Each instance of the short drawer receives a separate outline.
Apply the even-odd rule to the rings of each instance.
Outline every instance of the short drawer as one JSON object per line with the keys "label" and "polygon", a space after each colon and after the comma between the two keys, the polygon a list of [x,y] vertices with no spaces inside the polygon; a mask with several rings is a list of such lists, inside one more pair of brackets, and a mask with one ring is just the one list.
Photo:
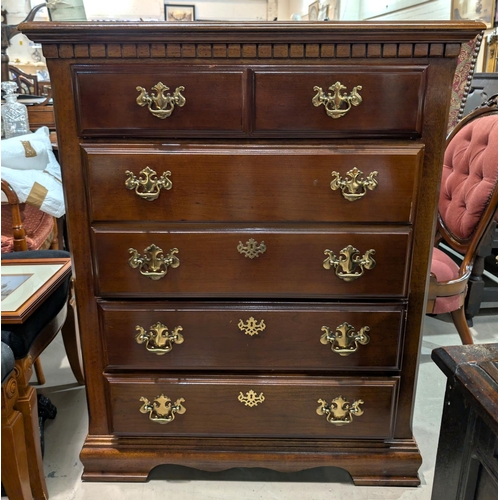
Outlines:
{"label": "short drawer", "polygon": [[108,369],[161,370],[183,369],[194,370],[257,370],[310,371],[397,370],[400,366],[400,351],[406,309],[404,305],[395,304],[359,305],[355,304],[285,303],[224,303],[163,301],[159,302],[124,302],[98,301],[98,307]]}
{"label": "short drawer", "polygon": [[330,227],[305,225],[302,229],[292,228],[286,225],[251,229],[225,225],[183,224],[145,224],[139,225],[93,226],[93,239],[97,296],[156,297],[335,297],[344,298],[405,297],[412,228],[373,226]]}
{"label": "short drawer", "polygon": [[235,221],[287,221],[408,223],[413,219],[417,181],[423,158],[423,147],[418,145],[382,146],[280,147],[239,147],[161,146],[128,147],[110,145],[83,145],[83,152],[88,176],[90,218],[94,221]]}
{"label": "short drawer", "polygon": [[254,132],[260,136],[287,133],[291,136],[330,137],[337,136],[348,137],[368,135],[395,136],[413,136],[421,134],[426,80],[426,66],[370,67],[357,65],[353,66],[318,67],[314,66],[307,67],[255,69],[255,117]]}
{"label": "short drawer", "polygon": [[[209,66],[192,68],[173,66],[168,67],[145,65],[90,65],[78,66],[73,67],[79,134],[86,136],[154,136],[169,137],[181,135],[194,136],[202,132],[242,134],[243,114],[243,69],[221,69],[214,70]],[[144,89],[151,102],[140,106],[136,100],[141,94],[140,88]],[[165,99],[174,97],[177,88],[185,102],[167,104]],[[169,111],[173,109],[168,117],[160,111]],[[161,88],[160,84],[167,86],[168,90]],[[156,97],[163,98],[161,102]]]}
{"label": "short drawer", "polygon": [[152,377],[108,375],[112,422],[112,432],[119,435],[235,436],[344,438],[389,438],[392,434],[393,411],[399,378],[379,378],[275,377],[271,376],[255,377],[186,377],[177,375],[169,377],[156,374]]}

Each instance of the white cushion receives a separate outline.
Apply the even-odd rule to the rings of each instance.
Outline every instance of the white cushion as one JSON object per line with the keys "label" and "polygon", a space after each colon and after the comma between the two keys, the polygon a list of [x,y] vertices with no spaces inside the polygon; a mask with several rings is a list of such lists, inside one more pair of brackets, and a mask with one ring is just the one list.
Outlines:
{"label": "white cushion", "polygon": [[47,127],[42,127],[34,133],[27,134],[7,139],[1,141],[2,156],[1,163],[3,167],[21,170],[44,170],[49,162],[48,151],[52,151],[52,147],[50,140],[49,131]]}
{"label": "white cushion", "polygon": [[[2,141],[2,165],[1,178],[8,182],[16,193],[21,203],[29,201],[31,190],[38,192],[38,200],[41,192],[44,192],[42,205],[38,208],[43,211],[55,217],[60,217],[65,214],[65,206],[63,194],[60,166],[52,150],[50,142],[49,131],[47,127],[43,127],[34,133]],[[22,170],[15,168],[11,168],[4,166],[3,149],[3,143],[11,139],[26,140],[23,138],[35,138],[46,143],[47,161],[43,170],[38,169]]]}

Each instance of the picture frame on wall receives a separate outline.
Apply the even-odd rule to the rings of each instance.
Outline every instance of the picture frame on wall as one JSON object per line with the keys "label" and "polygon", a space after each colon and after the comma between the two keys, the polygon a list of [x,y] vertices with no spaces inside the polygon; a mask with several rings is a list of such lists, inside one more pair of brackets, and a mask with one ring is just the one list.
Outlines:
{"label": "picture frame on wall", "polygon": [[318,0],[309,5],[308,12],[308,20],[312,21],[316,21],[318,20],[319,8],[319,0]]}
{"label": "picture frame on wall", "polygon": [[496,5],[496,0],[452,0],[451,11],[451,20],[478,20],[484,22],[487,26],[489,28],[493,27],[495,19]]}
{"label": "picture frame on wall", "polygon": [[318,20],[322,21],[326,19],[330,19],[330,13],[329,15],[330,8],[330,4],[322,3],[319,5],[318,16]]}
{"label": "picture frame on wall", "polygon": [[195,5],[166,4],[165,5],[165,20],[171,22],[180,22],[195,21]]}

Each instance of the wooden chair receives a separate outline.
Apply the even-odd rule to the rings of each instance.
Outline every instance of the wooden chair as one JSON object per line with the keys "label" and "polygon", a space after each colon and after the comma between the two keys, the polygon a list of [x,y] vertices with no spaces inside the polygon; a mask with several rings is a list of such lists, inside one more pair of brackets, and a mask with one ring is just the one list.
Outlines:
{"label": "wooden chair", "polygon": [[[21,499],[28,498],[47,499],[48,495],[43,465],[37,396],[35,388],[29,383],[35,364],[41,354],[61,331],[70,366],[78,383],[83,385],[84,379],[79,353],[79,346],[71,279],[70,275],[55,288],[41,306],[36,309],[23,324],[2,324],[2,341],[12,349],[15,359],[15,378],[19,394],[14,408],[22,414],[30,484],[32,497],[16,497]],[[45,251],[31,251],[2,254],[2,261],[13,259],[37,259],[60,258],[69,259],[70,253],[58,250],[47,250]],[[18,459],[7,455],[6,459],[9,463]],[[6,463],[2,458],[2,470]],[[16,468],[12,465],[12,471]],[[22,482],[19,478],[18,483]]]}
{"label": "wooden chair", "polygon": [[10,207],[10,210],[2,209],[1,220],[2,227],[1,232],[1,249],[2,253],[7,253],[13,251],[37,250],[44,249],[58,249],[59,247],[57,219],[33,206],[28,204],[20,203],[17,195],[9,183],[2,179],[1,182],[1,191],[5,194],[6,202]]}
{"label": "wooden chair", "polygon": [[10,65],[8,66],[9,74],[9,80],[17,82],[18,88],[18,92],[21,94],[25,94],[35,96],[45,96],[47,101],[51,99],[52,95],[50,82],[46,81],[39,81],[36,75],[26,73],[14,66]]}
{"label": "wooden chair", "polygon": [[[496,217],[498,202],[498,111],[496,95],[483,106],[468,115],[460,121],[447,139],[444,162],[442,183],[438,208],[437,233],[433,253],[428,294],[427,313],[440,314],[450,312],[463,344],[472,344],[473,340],[467,322],[464,311],[464,304],[468,283],[480,245],[488,229]],[[456,264],[452,257],[437,246],[441,242],[464,257],[461,264]]]}
{"label": "wooden chair", "polygon": [[2,376],[1,399],[1,418],[2,422],[1,439],[2,483],[9,499],[14,500],[28,500],[33,498],[30,485],[29,473],[23,415],[16,407],[19,399],[18,383],[16,377],[14,356],[10,347],[2,342],[1,349],[1,368]]}

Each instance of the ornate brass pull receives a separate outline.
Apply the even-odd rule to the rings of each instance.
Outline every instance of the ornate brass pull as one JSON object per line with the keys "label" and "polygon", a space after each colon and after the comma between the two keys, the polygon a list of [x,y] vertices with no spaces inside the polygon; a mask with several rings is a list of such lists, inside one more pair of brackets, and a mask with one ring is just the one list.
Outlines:
{"label": "ornate brass pull", "polygon": [[136,194],[147,201],[154,201],[159,197],[161,189],[170,190],[172,187],[172,181],[167,177],[171,175],[171,171],[165,171],[158,179],[157,173],[148,166],[140,172],[140,175],[145,177],[138,178],[130,171],[125,171],[127,178],[125,182],[126,188],[130,190],[135,189]]}
{"label": "ornate brass pull", "polygon": [[328,422],[338,426],[346,425],[353,421],[353,416],[361,416],[364,412],[359,406],[365,402],[360,399],[351,404],[340,395],[332,400],[331,404],[329,406],[326,401],[322,399],[318,399],[319,406],[316,411],[317,414],[321,416],[326,414],[326,419]]}
{"label": "ornate brass pull", "polygon": [[334,119],[342,118],[351,108],[351,106],[357,106],[362,102],[362,98],[357,91],[362,91],[362,86],[354,86],[350,94],[344,93],[341,96],[341,91],[347,88],[338,81],[328,88],[333,91],[333,95],[330,93],[326,94],[321,87],[316,86],[312,89],[318,93],[312,99],[313,105],[317,107],[324,104],[327,115]]}
{"label": "ornate brass pull", "polygon": [[378,175],[378,171],[374,171],[369,174],[366,179],[362,179],[363,172],[359,170],[355,167],[346,173],[347,179],[342,179],[339,173],[335,171],[332,172],[333,179],[330,184],[331,189],[334,190],[341,188],[343,197],[349,201],[355,201],[363,197],[366,193],[367,189],[374,190],[378,185],[378,181],[374,178]]}
{"label": "ornate brass pull", "polygon": [[[363,275],[365,269],[370,270],[375,266],[376,262],[372,257],[375,253],[374,249],[367,250],[361,258],[360,251],[350,245],[340,251],[340,258],[336,257],[331,250],[327,249],[323,253],[328,256],[323,263],[323,267],[328,270],[334,267],[336,271],[337,276],[347,282],[350,282],[358,278]],[[358,267],[361,271],[355,271]]]}
{"label": "ornate brass pull", "polygon": [[[171,115],[174,109],[175,105],[182,107],[185,105],[186,101],[185,97],[180,93],[186,89],[182,85],[176,88],[173,95],[164,93],[171,89],[161,82],[159,82],[153,86],[151,96],[148,93],[145,88],[138,86],[135,89],[141,93],[136,99],[137,104],[143,108],[146,104],[150,112],[156,117],[161,119],[165,119]],[[155,108],[151,108],[154,104]]]}
{"label": "ornate brass pull", "polygon": [[367,326],[363,327],[357,332],[353,326],[345,322],[341,325],[337,326],[334,333],[328,326],[324,326],[320,329],[324,332],[319,341],[326,346],[330,342],[332,351],[337,353],[341,356],[347,356],[357,351],[358,347],[358,344],[365,345],[370,342],[370,338],[366,333],[371,329]]}
{"label": "ornate brass pull", "polygon": [[137,250],[133,248],[129,248],[129,253],[132,254],[128,261],[130,266],[133,268],[139,268],[141,274],[153,280],[158,280],[164,277],[167,273],[169,267],[176,268],[180,266],[180,261],[174,254],[178,253],[178,249],[174,248],[169,251],[166,257],[163,254],[163,250],[156,245],[152,244],[144,250],[144,255],[140,256]]}
{"label": "ornate brass pull", "polygon": [[138,344],[146,344],[145,346],[147,350],[158,355],[163,355],[173,349],[173,343],[177,344],[181,344],[184,342],[184,338],[180,332],[183,330],[181,326],[177,326],[170,333],[166,326],[159,322],[151,326],[149,332],[137,324],[136,329],[137,333],[135,337]]}
{"label": "ornate brass pull", "polygon": [[264,253],[267,249],[267,248],[263,241],[257,246],[257,241],[252,238],[246,242],[245,245],[240,241],[237,247],[238,252],[248,258],[253,259]]}
{"label": "ornate brass pull", "polygon": [[181,404],[185,402],[184,398],[177,399],[173,405],[170,399],[162,394],[157,396],[152,403],[145,397],[141,397],[140,400],[143,403],[139,411],[142,413],[149,413],[149,419],[155,423],[164,424],[172,422],[175,418],[175,414],[183,414],[186,412],[186,408]]}
{"label": "ornate brass pull", "polygon": [[245,404],[245,406],[253,407],[265,401],[265,398],[262,392],[258,395],[257,394],[257,393],[252,390],[248,391],[245,396],[241,391],[238,396],[238,401],[239,401]]}
{"label": "ornate brass pull", "polygon": [[246,334],[252,336],[256,335],[265,330],[266,326],[263,320],[258,323],[256,319],[251,316],[245,323],[241,318],[238,324],[238,328]]}

